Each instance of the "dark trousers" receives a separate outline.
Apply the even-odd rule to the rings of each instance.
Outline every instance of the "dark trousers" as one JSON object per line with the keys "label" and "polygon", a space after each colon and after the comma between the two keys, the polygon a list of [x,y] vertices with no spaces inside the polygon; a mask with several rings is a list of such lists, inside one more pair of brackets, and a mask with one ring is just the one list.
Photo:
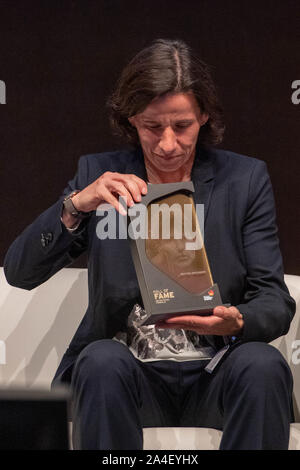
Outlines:
{"label": "dark trousers", "polygon": [[225,357],[212,374],[207,373],[204,369],[206,362],[200,361],[179,362],[162,360],[144,363],[136,359],[127,347],[117,341],[108,339],[96,341],[87,346],[79,355],[72,374],[73,404],[73,445],[75,449],[95,449],[116,450],[143,449],[143,427],[181,426],[186,427],[211,427],[224,430],[220,449],[288,449],[290,422],[292,418],[292,376],[287,363],[278,350],[267,344],[259,342],[250,342],[237,346]]}

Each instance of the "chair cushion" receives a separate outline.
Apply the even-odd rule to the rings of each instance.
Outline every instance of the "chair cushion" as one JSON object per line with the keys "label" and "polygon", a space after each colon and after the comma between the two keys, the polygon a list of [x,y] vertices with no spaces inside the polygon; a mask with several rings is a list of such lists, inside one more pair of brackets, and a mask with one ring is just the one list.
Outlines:
{"label": "chair cushion", "polygon": [[[186,428],[184,427],[159,427],[155,428],[143,428],[144,440],[144,450],[218,450],[221,439],[223,433],[218,430],[209,428],[193,427]],[[300,450],[300,423],[291,423],[289,450]]]}

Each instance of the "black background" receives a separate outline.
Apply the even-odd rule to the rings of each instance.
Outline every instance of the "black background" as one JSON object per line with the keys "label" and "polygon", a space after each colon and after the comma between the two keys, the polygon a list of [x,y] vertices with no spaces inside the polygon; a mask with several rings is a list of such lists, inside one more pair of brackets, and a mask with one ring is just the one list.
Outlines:
{"label": "black background", "polygon": [[[0,266],[11,242],[35,217],[56,201],[67,181],[73,177],[80,155],[120,148],[122,144],[112,136],[107,119],[106,101],[122,68],[133,55],[155,38],[180,38],[192,46],[201,58],[213,67],[213,73],[225,111],[226,123],[225,139],[220,147],[267,161],[275,193],[280,240],[285,272],[291,274],[300,274],[299,251],[299,198],[300,106],[292,103],[292,81],[300,79],[299,53],[300,39],[300,4],[298,0],[262,0],[258,1],[208,0],[77,0],[0,0],[0,79],[6,82],[6,105],[0,105],[0,218],[1,222],[0,253]],[[75,266],[85,266],[85,258],[81,257]]]}

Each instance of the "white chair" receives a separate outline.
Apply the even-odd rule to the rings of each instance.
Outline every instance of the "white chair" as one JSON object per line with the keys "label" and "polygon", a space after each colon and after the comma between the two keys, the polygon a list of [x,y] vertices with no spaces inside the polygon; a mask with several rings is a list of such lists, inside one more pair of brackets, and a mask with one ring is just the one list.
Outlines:
{"label": "white chair", "polygon": [[[49,387],[53,376],[62,356],[68,345],[85,311],[88,302],[87,283],[87,271],[83,269],[67,268],[63,269],[45,283],[31,291],[27,291],[12,287],[7,284],[2,267],[0,270],[0,387],[16,387],[40,389]],[[297,302],[297,312],[288,334],[271,343],[280,350],[290,365],[294,379],[294,388],[295,422],[291,426],[290,449],[300,449],[300,373],[300,276],[286,275],[285,279],[291,294]],[[218,430],[205,428],[144,428],[144,450],[173,450],[180,449],[187,450],[218,449],[222,433]]]}

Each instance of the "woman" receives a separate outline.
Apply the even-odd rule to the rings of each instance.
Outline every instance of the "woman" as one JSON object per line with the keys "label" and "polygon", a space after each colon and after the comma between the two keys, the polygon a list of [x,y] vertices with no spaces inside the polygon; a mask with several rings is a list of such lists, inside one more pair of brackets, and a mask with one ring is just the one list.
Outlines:
{"label": "woman", "polygon": [[[11,246],[5,259],[4,268],[8,282],[19,287],[30,289],[42,283],[84,251],[88,249],[89,289],[89,307],[56,373],[54,383],[70,382],[74,393],[73,422],[73,443],[75,448],[90,449],[141,449],[143,444],[142,426],[204,426],[224,429],[220,449],[287,449],[289,437],[289,423],[292,418],[291,402],[292,382],[290,370],[279,352],[266,343],[287,332],[295,310],[295,304],[284,283],[282,264],[277,235],[273,194],[266,166],[262,161],[214,148],[222,139],[224,128],[222,113],[208,67],[195,57],[182,41],[158,40],[137,54],[124,70],[109,103],[113,127],[133,145],[135,149],[84,156],[80,159],[77,173],[65,189],[61,198],[26,229]],[[137,326],[135,334],[152,339],[155,332],[162,332],[154,339],[158,345],[149,357],[139,357],[139,352],[130,341],[128,318],[143,316],[140,294],[127,239],[99,240],[96,234],[97,218],[96,209],[103,200],[124,214],[118,196],[126,198],[128,207],[141,200],[141,196],[147,192],[147,183],[162,183],[193,180],[195,202],[205,204],[205,245],[214,280],[218,283],[224,303],[230,303],[231,307],[216,307],[210,317],[188,316],[170,319],[147,334]]]}

